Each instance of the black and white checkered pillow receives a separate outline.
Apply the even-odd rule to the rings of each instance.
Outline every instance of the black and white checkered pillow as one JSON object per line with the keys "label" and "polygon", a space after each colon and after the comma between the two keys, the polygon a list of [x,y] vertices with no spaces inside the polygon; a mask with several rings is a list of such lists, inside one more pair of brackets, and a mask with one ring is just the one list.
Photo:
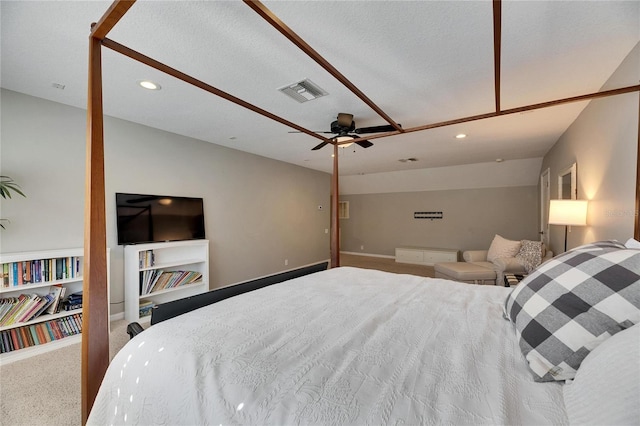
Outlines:
{"label": "black and white checkered pillow", "polygon": [[582,246],[558,256],[542,264],[523,280],[508,297],[505,304],[505,317],[514,323],[519,344],[536,381],[550,381],[571,379],[588,353],[609,337],[618,332],[640,322],[640,250],[620,248],[620,243],[607,241]]}

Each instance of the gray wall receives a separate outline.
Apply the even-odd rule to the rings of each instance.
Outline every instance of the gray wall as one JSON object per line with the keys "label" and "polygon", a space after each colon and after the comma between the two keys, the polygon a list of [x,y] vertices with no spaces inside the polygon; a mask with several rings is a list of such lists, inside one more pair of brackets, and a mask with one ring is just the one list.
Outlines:
{"label": "gray wall", "polygon": [[[105,161],[107,244],[111,251],[111,294],[112,314],[123,310],[123,278],[123,248],[116,243],[115,192],[203,197],[204,201],[206,234],[210,242],[210,276],[212,288],[227,285],[323,260],[329,258],[329,207],[318,212],[317,205],[330,206],[330,175],[117,119],[105,117]],[[28,196],[0,201],[0,216],[11,220],[1,232],[0,252],[4,253],[78,247],[83,246],[86,111],[2,89],[1,144],[0,173],[13,177]]]}
{"label": "gray wall", "polygon": [[[496,233],[508,239],[526,239],[537,240],[538,194],[536,186],[513,187],[372,194],[343,195],[340,200],[349,201],[350,218],[341,220],[341,250],[345,251],[394,256],[396,247],[406,245],[457,249],[461,251],[472,249],[487,249]],[[442,211],[444,218],[436,220],[413,219],[414,211]]]}
{"label": "gray wall", "polygon": [[[573,227],[568,236],[567,248],[572,248],[584,243],[606,239],[617,239],[623,242],[632,237],[634,220],[638,213],[635,209],[636,177],[638,138],[639,94],[637,92],[591,101],[584,110],[544,158],[541,172],[549,168],[551,179],[551,199],[558,198],[557,176],[559,172],[573,163],[577,162],[577,198],[589,200],[587,227]],[[640,79],[640,42],[631,52],[602,88],[606,90],[637,84]],[[550,247],[558,252],[564,250],[564,227],[550,225]]]}

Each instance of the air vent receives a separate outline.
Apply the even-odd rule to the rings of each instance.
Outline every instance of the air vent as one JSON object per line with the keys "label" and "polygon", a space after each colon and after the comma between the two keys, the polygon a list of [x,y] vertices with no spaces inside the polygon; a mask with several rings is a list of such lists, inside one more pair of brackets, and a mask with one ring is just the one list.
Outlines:
{"label": "air vent", "polygon": [[292,98],[298,102],[303,103],[327,95],[328,93],[308,79],[307,79],[291,84],[281,88],[278,90]]}

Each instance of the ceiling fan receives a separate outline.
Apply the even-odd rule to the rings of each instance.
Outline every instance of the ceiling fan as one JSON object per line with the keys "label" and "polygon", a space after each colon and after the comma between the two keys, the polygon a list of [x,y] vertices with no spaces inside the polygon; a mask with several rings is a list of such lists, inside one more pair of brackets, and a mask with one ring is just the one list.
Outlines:
{"label": "ceiling fan", "polygon": [[[317,132],[320,133],[337,135],[332,138],[339,146],[347,146],[354,143],[366,149],[374,144],[365,139],[360,139],[360,134],[365,134],[387,132],[397,130],[391,125],[385,125],[357,128],[355,126],[355,122],[352,114],[343,113],[339,113],[336,120],[331,123],[329,132]],[[321,142],[311,150],[319,150],[330,142]]]}

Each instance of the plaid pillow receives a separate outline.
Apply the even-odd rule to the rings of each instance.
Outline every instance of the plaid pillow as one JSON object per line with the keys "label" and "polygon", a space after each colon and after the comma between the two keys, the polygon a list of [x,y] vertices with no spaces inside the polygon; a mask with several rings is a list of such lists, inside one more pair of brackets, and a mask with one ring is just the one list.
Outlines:
{"label": "plaid pillow", "polygon": [[609,337],[618,332],[640,322],[640,250],[618,248],[619,243],[608,241],[585,245],[564,253],[544,263],[523,280],[508,297],[505,304],[505,316],[515,324],[517,339],[536,381],[550,381],[571,379],[588,353]]}

